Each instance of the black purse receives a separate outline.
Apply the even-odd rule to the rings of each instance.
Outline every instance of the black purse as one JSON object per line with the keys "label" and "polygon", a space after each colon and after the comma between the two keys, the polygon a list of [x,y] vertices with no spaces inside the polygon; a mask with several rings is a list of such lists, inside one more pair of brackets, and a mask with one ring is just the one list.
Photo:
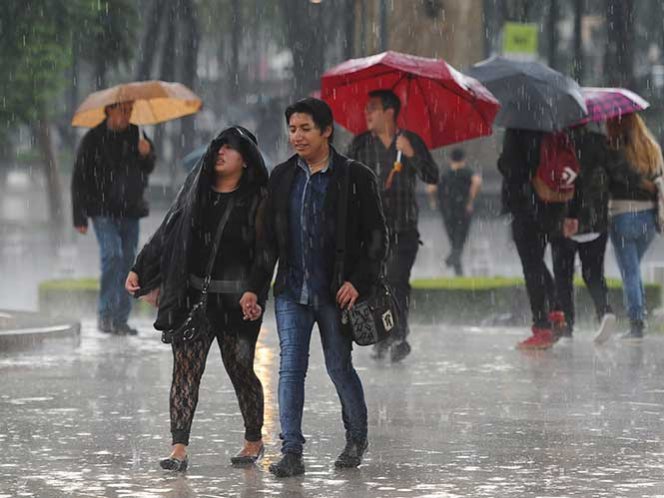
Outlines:
{"label": "black purse", "polygon": [[[378,279],[374,284],[370,292],[365,296],[360,296],[351,309],[342,310],[341,321],[343,330],[350,335],[355,343],[361,346],[372,345],[382,341],[388,339],[397,325],[398,316],[396,299],[385,277],[383,267]],[[348,159],[338,206],[336,263],[338,274],[343,279],[346,244],[346,229],[351,161]]]}
{"label": "black purse", "polygon": [[235,200],[234,195],[230,200],[223,214],[218,226],[206,270],[206,274],[201,291],[200,299],[193,305],[184,321],[178,327],[171,329],[162,331],[161,342],[169,344],[177,344],[194,341],[206,335],[210,334],[212,328],[207,314],[208,292],[211,280],[211,276],[214,264],[219,247],[220,239],[234,206]]}

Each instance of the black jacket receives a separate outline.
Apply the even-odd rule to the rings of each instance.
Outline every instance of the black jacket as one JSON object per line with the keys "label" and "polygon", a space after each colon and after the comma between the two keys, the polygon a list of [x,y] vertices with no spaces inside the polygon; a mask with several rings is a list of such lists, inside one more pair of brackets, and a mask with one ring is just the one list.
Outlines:
{"label": "black jacket", "polygon": [[[323,206],[331,215],[327,219],[337,219],[338,200],[343,184],[344,174],[350,166],[348,218],[346,225],[346,249],[343,275],[336,266],[329,280],[332,284],[331,295],[334,299],[341,284],[345,281],[350,281],[361,295],[366,295],[379,275],[387,252],[387,233],[375,176],[369,168],[355,161],[350,161],[332,148],[332,175]],[[265,221],[258,261],[250,283],[250,289],[257,293],[271,281],[275,265],[279,260],[279,267],[274,288],[275,295],[279,295],[285,288],[288,270],[290,238],[289,223],[289,203],[293,181],[297,168],[297,154],[274,169],[269,181]],[[337,224],[325,227],[334,241],[338,239]],[[335,262],[335,245],[326,256]]]}
{"label": "black jacket", "polygon": [[582,128],[578,128],[572,133],[580,166],[580,172],[575,184],[575,197],[568,207],[568,217],[579,219],[579,233],[604,232],[608,229],[608,206],[611,188],[627,188],[631,185],[638,185],[641,181],[640,175],[629,166],[622,152],[613,150],[608,147],[605,135]]}
{"label": "black jacket", "polygon": [[[136,297],[145,294],[160,286],[160,299],[157,319],[154,325],[159,331],[177,327],[186,316],[192,303],[189,302],[189,267],[193,230],[199,222],[205,195],[211,188],[214,164],[219,148],[230,140],[242,141],[241,150],[248,168],[243,177],[236,195],[236,202],[224,233],[234,224],[244,225],[246,229],[237,247],[220,247],[218,254],[230,251],[235,255],[232,259],[235,263],[231,273],[236,276],[243,275],[242,280],[248,280],[256,260],[256,245],[262,229],[268,173],[258,148],[248,138],[250,134],[244,129],[245,136],[241,137],[230,127],[212,141],[205,154],[187,177],[175,200],[158,229],[139,254],[132,270],[138,274],[141,289]],[[256,291],[262,304],[267,297],[269,282]],[[213,272],[225,274],[224,269],[215,268]],[[215,264],[222,259],[218,257]]]}
{"label": "black jacket", "polygon": [[567,209],[566,203],[545,203],[541,201],[533,189],[531,181],[535,174],[540,162],[540,145],[544,132],[514,129],[507,129],[505,132],[502,152],[498,160],[498,169],[503,177],[502,190],[502,197],[503,213],[509,213],[516,217],[523,217],[533,220],[540,225],[543,231],[552,234],[560,234]]}
{"label": "black jacket", "polygon": [[105,121],[86,133],[79,147],[73,173],[71,186],[74,226],[87,226],[89,217],[106,216],[121,218],[138,218],[147,216],[149,212],[147,201],[143,198],[148,182],[148,175],[153,171],[155,164],[154,147],[148,156],[143,157],[138,153],[139,131],[137,126],[131,124],[126,130],[119,132],[109,131]]}

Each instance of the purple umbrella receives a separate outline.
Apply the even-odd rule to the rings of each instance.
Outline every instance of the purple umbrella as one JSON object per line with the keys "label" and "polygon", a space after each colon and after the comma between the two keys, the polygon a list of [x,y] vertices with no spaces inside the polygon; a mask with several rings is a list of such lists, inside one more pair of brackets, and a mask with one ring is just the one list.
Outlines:
{"label": "purple umbrella", "polygon": [[588,116],[575,123],[575,125],[604,121],[611,118],[644,110],[650,106],[647,101],[635,93],[629,90],[620,88],[607,88],[583,87],[582,92],[588,111]]}

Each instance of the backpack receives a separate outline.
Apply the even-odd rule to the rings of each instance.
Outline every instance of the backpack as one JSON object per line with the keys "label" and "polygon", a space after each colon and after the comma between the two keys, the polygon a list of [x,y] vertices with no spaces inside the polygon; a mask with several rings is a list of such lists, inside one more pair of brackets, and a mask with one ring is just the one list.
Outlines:
{"label": "backpack", "polygon": [[544,134],[540,144],[540,161],[532,181],[533,186],[540,200],[547,203],[564,203],[569,201],[573,198],[575,190],[574,183],[578,175],[580,168],[577,158],[575,144],[564,132]]}

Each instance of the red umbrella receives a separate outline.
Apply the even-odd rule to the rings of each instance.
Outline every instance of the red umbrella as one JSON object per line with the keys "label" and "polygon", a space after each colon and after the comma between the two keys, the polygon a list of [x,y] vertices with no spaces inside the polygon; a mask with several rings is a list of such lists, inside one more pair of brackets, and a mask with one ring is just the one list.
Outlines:
{"label": "red umbrella", "polygon": [[574,124],[579,125],[591,122],[597,122],[604,121],[611,118],[644,110],[650,106],[647,101],[635,93],[629,90],[620,88],[607,88],[583,87],[582,92],[588,111],[588,116]]}
{"label": "red umbrella", "polygon": [[423,138],[429,148],[435,148],[493,133],[492,124],[500,105],[494,96],[478,81],[462,74],[442,60],[420,57],[390,51],[364,58],[348,60],[324,73],[321,84],[321,96],[332,108],[336,121],[354,134],[366,131],[364,110],[370,90],[390,89],[398,95],[403,104],[398,120],[398,126],[413,131]]}

